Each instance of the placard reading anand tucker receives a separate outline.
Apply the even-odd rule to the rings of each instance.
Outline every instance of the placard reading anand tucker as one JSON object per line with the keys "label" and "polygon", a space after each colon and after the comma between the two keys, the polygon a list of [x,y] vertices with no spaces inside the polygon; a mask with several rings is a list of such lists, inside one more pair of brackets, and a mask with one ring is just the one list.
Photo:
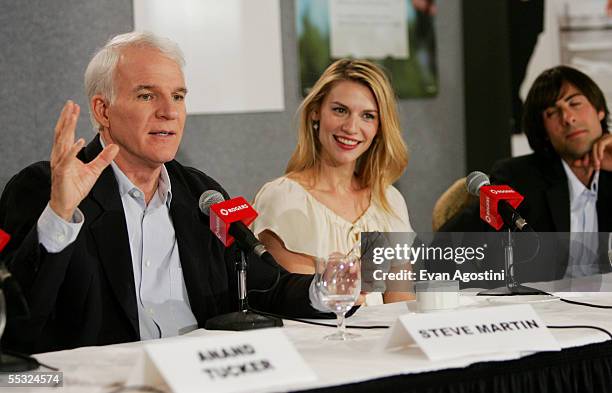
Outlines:
{"label": "placard reading anand tucker", "polygon": [[[131,378],[129,383],[154,384],[158,376],[163,377],[174,393],[197,392],[250,392],[273,387],[298,387],[302,383],[316,380],[316,376],[283,333],[282,329],[273,328],[247,332],[233,333],[211,337],[189,337],[182,340],[165,343],[150,344],[145,346],[147,356],[142,374],[145,378]],[[153,367],[158,374],[152,372]]]}

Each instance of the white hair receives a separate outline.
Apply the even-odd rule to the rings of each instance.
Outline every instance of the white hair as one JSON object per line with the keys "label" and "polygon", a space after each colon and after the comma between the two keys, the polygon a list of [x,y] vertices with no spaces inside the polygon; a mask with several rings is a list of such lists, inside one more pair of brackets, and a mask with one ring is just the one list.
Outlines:
{"label": "white hair", "polygon": [[[118,35],[110,39],[102,48],[98,50],[89,63],[85,72],[84,81],[86,94],[90,104],[93,97],[98,94],[106,98],[111,104],[114,99],[114,74],[122,49],[129,47],[146,47],[156,49],[175,62],[183,69],[185,63],[184,56],[178,45],[173,41],[167,38],[161,37],[149,32],[132,32]],[[90,108],[90,119],[94,130],[98,131],[102,128],[95,118],[93,108]]]}

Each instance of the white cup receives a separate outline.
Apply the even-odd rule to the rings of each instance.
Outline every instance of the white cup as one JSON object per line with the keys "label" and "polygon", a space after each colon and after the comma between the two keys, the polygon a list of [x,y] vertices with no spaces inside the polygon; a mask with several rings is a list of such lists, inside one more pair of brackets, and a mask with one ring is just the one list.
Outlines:
{"label": "white cup", "polygon": [[427,312],[454,309],[459,306],[459,281],[450,281],[434,280],[432,281],[419,281],[415,283],[416,299],[419,312]]}

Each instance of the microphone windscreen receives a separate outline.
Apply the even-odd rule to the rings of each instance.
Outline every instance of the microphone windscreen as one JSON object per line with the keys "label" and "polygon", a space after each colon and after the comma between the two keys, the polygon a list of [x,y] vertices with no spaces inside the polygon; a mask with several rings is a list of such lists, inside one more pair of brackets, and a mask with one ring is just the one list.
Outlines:
{"label": "microphone windscreen", "polygon": [[210,215],[210,207],[215,204],[225,201],[225,199],[221,193],[215,190],[207,190],[200,195],[199,202],[199,207],[200,211],[206,215]]}
{"label": "microphone windscreen", "polygon": [[488,177],[485,173],[478,171],[474,171],[469,174],[466,179],[466,187],[468,192],[473,195],[479,196],[480,192],[480,188],[485,185],[491,185]]}

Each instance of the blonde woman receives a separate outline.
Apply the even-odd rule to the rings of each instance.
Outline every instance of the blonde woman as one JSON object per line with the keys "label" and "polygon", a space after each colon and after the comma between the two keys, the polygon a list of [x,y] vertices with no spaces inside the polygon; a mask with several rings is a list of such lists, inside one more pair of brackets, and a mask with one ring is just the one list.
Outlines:
{"label": "blonde woman", "polygon": [[[359,240],[361,231],[412,232],[405,200],[392,184],[400,177],[406,166],[408,158],[407,149],[401,135],[394,93],[384,72],[373,63],[362,60],[340,60],[328,66],[301,105],[299,111],[298,143],[288,165],[284,176],[264,185],[257,195],[254,204],[260,215],[253,225],[254,232],[281,265],[291,272],[313,274],[315,269],[314,260],[318,257],[326,257],[333,252],[347,253]],[[409,293],[384,293],[385,302],[409,299]]]}

